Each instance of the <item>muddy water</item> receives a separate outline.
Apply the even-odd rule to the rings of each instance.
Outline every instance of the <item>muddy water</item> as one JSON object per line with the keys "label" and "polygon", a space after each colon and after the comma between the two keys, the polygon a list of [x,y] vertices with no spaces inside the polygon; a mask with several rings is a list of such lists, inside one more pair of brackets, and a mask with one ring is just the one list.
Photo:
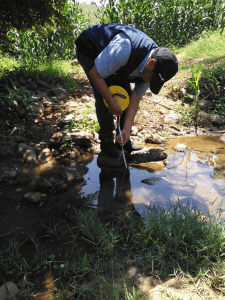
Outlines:
{"label": "muddy water", "polygon": [[222,214],[225,210],[225,143],[215,137],[202,136],[196,137],[181,137],[168,141],[168,145],[166,151],[168,155],[167,162],[152,162],[135,166],[130,166],[125,175],[123,171],[109,171],[102,169],[96,168],[96,157],[89,165],[89,171],[86,175],[87,184],[82,189],[83,193],[87,194],[99,191],[98,197],[96,196],[93,203],[103,215],[114,213],[112,212],[122,213],[134,210],[141,214],[144,212],[144,208],[150,204],[160,207],[168,208],[171,202],[175,202],[179,201],[184,205],[190,205],[207,214],[213,215],[220,210]]}

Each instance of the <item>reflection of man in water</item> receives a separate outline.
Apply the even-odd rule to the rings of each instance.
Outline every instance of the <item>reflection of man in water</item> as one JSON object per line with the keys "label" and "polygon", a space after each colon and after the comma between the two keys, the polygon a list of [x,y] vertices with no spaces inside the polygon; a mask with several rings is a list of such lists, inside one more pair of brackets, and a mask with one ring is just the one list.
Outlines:
{"label": "reflection of man in water", "polygon": [[[100,187],[98,201],[98,215],[104,218],[111,219],[117,216],[124,216],[128,215],[130,211],[135,211],[133,200],[133,196],[131,192],[130,173],[129,169],[114,170],[107,168],[102,168],[99,176],[100,182]],[[116,183],[115,185],[114,178],[116,178]],[[114,194],[114,190],[115,189],[115,196]],[[115,186],[116,184],[116,190]]]}

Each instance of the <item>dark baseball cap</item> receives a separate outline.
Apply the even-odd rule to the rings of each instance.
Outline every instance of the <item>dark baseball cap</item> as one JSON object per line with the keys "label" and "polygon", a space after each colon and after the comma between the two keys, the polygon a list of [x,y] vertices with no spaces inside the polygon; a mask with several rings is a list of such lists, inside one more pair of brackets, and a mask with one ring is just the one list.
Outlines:
{"label": "dark baseball cap", "polygon": [[169,80],[177,73],[178,69],[178,61],[176,55],[166,48],[162,47],[158,47],[154,52],[152,56],[152,58],[156,60],[155,68],[154,68],[153,72],[154,72],[150,82],[150,89],[154,94],[158,94],[164,83]]}

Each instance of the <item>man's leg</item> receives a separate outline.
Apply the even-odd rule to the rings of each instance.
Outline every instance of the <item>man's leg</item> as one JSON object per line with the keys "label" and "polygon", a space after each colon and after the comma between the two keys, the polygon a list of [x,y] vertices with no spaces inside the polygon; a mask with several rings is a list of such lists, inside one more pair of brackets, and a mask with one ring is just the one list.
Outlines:
{"label": "man's leg", "polygon": [[[84,55],[79,51],[77,51],[77,57],[78,61],[81,65],[85,72],[88,78],[93,90],[96,102],[95,102],[97,118],[100,126],[99,134],[99,138],[101,141],[101,149],[109,156],[113,158],[115,158],[119,157],[120,153],[113,141],[113,132],[115,128],[114,125],[113,116],[112,114],[108,112],[108,109],[104,103],[102,95],[99,93],[90,77],[89,73],[92,68],[93,68],[94,64],[94,59],[91,58]],[[109,80],[106,84],[110,84]]]}

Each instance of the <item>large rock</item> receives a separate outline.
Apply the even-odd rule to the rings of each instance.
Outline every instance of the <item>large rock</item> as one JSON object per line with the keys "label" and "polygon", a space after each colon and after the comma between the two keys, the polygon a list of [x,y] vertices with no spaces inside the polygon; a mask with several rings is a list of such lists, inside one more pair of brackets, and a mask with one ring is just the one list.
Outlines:
{"label": "large rock", "polygon": [[89,132],[72,129],[73,130],[67,130],[58,132],[53,134],[50,140],[50,142],[53,146],[58,147],[59,147],[63,144],[67,143],[68,144],[74,144],[74,146],[79,146],[83,148],[90,148],[91,146],[91,140],[93,137],[91,133]]}
{"label": "large rock", "polygon": [[210,116],[210,118],[213,124],[218,125],[220,126],[225,124],[225,119],[222,115],[216,114],[214,114]]}
{"label": "large rock", "polygon": [[35,163],[37,159],[35,151],[33,148],[23,143],[22,143],[18,145],[18,152],[21,156],[22,155],[24,162],[33,163]]}
{"label": "large rock", "polygon": [[[15,283],[14,283],[10,281],[11,282],[6,282],[5,284],[0,287],[0,300],[2,300],[17,299],[14,297],[16,297],[19,291]],[[7,292],[6,290],[7,288]]]}
{"label": "large rock", "polygon": [[24,195],[24,199],[27,201],[35,203],[42,202],[43,196],[43,195],[37,192],[28,192]]}
{"label": "large rock", "polygon": [[103,167],[116,167],[114,168],[121,167],[123,164],[123,158],[122,151],[118,158],[111,158],[108,156],[102,151],[98,156],[97,163],[100,168]]}
{"label": "large rock", "polygon": [[44,112],[44,105],[40,102],[37,100],[33,102],[32,102],[26,107],[26,111],[27,117],[34,117],[38,116]]}
{"label": "large rock", "polygon": [[46,148],[42,150],[39,155],[38,158],[39,161],[43,161],[47,159],[47,157],[51,156],[51,152],[49,148]]}
{"label": "large rock", "polygon": [[18,170],[14,168],[10,168],[12,169],[0,169],[0,182],[6,180],[11,180],[16,178],[18,174]]}
{"label": "large rock", "polygon": [[211,110],[215,109],[215,102],[208,100],[201,100],[199,103],[200,109],[206,111],[207,113],[210,109]]}
{"label": "large rock", "polygon": [[75,165],[77,166],[70,166],[62,168],[61,173],[62,178],[66,179],[68,181],[78,181],[82,179],[84,175],[88,172],[89,168],[84,165],[80,164]]}
{"label": "large rock", "polygon": [[162,137],[157,134],[150,134],[145,137],[145,141],[146,143],[157,144],[162,144],[166,142],[166,139]]}
{"label": "large rock", "polygon": [[67,90],[63,88],[58,86],[59,87],[54,87],[49,90],[47,94],[49,97],[54,96],[59,97],[57,98],[63,99],[67,98],[69,93],[68,92]]}
{"label": "large rock", "polygon": [[163,160],[167,158],[167,155],[164,149],[162,148],[157,148],[152,147],[148,148],[144,148],[141,150],[132,154],[131,155],[132,162],[136,163],[140,163],[154,161],[158,161]]}

